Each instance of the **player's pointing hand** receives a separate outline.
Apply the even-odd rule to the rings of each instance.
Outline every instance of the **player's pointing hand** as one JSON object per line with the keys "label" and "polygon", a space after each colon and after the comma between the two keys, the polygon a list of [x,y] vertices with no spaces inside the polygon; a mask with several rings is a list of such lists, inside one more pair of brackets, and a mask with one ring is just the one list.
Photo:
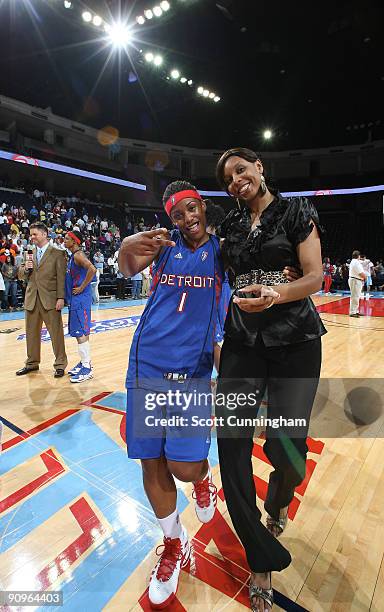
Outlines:
{"label": "player's pointing hand", "polygon": [[157,254],[160,248],[165,247],[174,247],[175,243],[170,238],[170,234],[166,228],[160,228],[154,230],[141,232],[133,235],[126,239],[125,240],[125,249],[127,253],[138,256],[152,256]]}

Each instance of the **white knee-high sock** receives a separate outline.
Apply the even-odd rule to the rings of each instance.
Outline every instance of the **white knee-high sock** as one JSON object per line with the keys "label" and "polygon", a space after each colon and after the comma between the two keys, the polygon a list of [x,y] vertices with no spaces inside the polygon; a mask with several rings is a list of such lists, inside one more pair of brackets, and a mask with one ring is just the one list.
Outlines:
{"label": "white knee-high sock", "polygon": [[176,508],[173,513],[166,517],[162,519],[157,519],[162,530],[163,530],[164,536],[173,539],[180,537],[181,531],[181,523],[178,511]]}
{"label": "white knee-high sock", "polygon": [[90,343],[91,342],[87,341],[85,342],[80,344],[79,342],[78,347],[78,349],[80,357],[80,360],[83,366],[89,368],[90,366]]}

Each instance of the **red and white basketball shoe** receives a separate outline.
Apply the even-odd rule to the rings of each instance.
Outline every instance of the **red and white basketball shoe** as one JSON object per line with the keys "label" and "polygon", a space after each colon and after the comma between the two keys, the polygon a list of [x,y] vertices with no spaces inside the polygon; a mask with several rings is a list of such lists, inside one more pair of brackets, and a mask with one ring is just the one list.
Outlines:
{"label": "red and white basketball shoe", "polygon": [[192,496],[195,501],[195,512],[200,522],[204,523],[208,523],[214,516],[217,503],[217,488],[213,483],[211,471],[209,470],[205,479],[194,483],[194,489]]}
{"label": "red and white basketball shoe", "polygon": [[[152,573],[149,584],[149,592],[148,594],[151,605],[154,609],[163,609],[170,605],[176,594],[178,586],[180,572],[181,568],[186,566],[190,559],[190,546],[186,529],[183,526],[180,538],[173,539],[165,537],[162,546],[157,547],[156,552],[161,556]],[[163,545],[163,551],[159,551]]]}

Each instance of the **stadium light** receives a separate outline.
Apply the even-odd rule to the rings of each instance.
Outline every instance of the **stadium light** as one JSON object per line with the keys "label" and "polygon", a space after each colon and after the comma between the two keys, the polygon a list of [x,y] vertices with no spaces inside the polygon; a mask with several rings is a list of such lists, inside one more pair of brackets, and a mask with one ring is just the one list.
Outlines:
{"label": "stadium light", "polygon": [[263,136],[265,140],[268,140],[272,138],[273,134],[271,130],[268,129],[264,131]]}
{"label": "stadium light", "polygon": [[153,14],[152,10],[148,9],[144,11],[144,13],[145,17],[149,20],[152,19],[153,15]]}
{"label": "stadium light", "polygon": [[187,80],[185,77],[181,77],[180,82],[184,84],[185,82],[186,84]]}
{"label": "stadium light", "polygon": [[208,91],[210,90],[204,89],[203,91],[203,95],[204,97],[208,97],[210,92]]}
{"label": "stadium light", "polygon": [[143,25],[145,22],[145,17],[144,17],[141,15],[136,18],[136,21],[139,25]]}
{"label": "stadium light", "polygon": [[147,53],[146,53],[144,57],[147,62],[152,62],[154,60],[154,56],[153,53],[149,52]]}
{"label": "stadium light", "polygon": [[159,7],[161,6],[155,6],[153,9],[153,13],[156,17],[160,17],[161,16],[163,12],[161,8]]}
{"label": "stadium light", "polygon": [[199,95],[203,95],[204,88],[200,86],[199,88],[198,86],[197,92]]}
{"label": "stadium light", "polygon": [[70,9],[72,6],[72,2],[69,0],[64,0],[64,6],[66,9]]}
{"label": "stadium light", "polygon": [[173,69],[170,74],[171,77],[176,80],[177,78],[178,80],[180,76],[180,72],[177,69]]}
{"label": "stadium light", "polygon": [[209,94],[209,98],[212,99],[214,99],[216,97],[215,93],[211,92]]}
{"label": "stadium light", "polygon": [[158,55],[156,56],[155,56],[154,60],[154,64],[157,66],[161,66],[163,62],[163,58],[159,55]]}
{"label": "stadium light", "polygon": [[93,24],[97,27],[98,27],[102,24],[102,20],[100,16],[96,15],[95,15],[93,19]]}
{"label": "stadium light", "polygon": [[82,14],[82,19],[87,23],[91,22],[92,18],[92,14],[88,11],[84,11]]}
{"label": "stadium light", "polygon": [[160,8],[165,12],[169,10],[170,8],[170,3],[166,0],[162,0],[164,1],[160,2]]}
{"label": "stadium light", "polygon": [[117,22],[111,26],[108,36],[110,41],[115,48],[122,48],[127,45],[131,38],[131,34],[129,29],[126,25],[121,22]]}
{"label": "stadium light", "polygon": [[188,81],[188,85],[191,86],[192,86],[193,82],[193,80],[191,79],[189,80]]}
{"label": "stadium light", "polygon": [[215,96],[214,98],[214,102],[216,103],[220,101],[221,98],[219,96]]}

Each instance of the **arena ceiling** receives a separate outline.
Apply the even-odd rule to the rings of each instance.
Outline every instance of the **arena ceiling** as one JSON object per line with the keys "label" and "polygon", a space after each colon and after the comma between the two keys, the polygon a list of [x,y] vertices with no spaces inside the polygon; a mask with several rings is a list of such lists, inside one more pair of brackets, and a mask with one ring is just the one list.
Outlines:
{"label": "arena ceiling", "polygon": [[[166,15],[137,27],[134,18],[157,1],[89,1],[85,4],[72,0],[71,10],[65,9],[62,0],[0,0],[0,93],[42,108],[50,107],[54,113],[100,128],[107,125],[117,128],[122,136],[203,148],[221,149],[240,144],[262,150],[277,150],[361,143],[384,137],[383,104],[384,73],[382,28],[384,12],[382,0],[325,0],[321,2],[257,0],[170,0],[171,8]],[[108,20],[119,14],[134,24],[134,42],[126,51],[111,53],[111,48],[103,43],[97,29],[81,20],[81,11],[88,9]],[[197,95],[195,88],[161,77],[161,71],[145,62],[139,50],[161,52],[166,66],[175,66],[196,85],[202,83],[222,98],[218,104]],[[262,138],[265,129],[272,129],[274,136],[268,143]]]}

